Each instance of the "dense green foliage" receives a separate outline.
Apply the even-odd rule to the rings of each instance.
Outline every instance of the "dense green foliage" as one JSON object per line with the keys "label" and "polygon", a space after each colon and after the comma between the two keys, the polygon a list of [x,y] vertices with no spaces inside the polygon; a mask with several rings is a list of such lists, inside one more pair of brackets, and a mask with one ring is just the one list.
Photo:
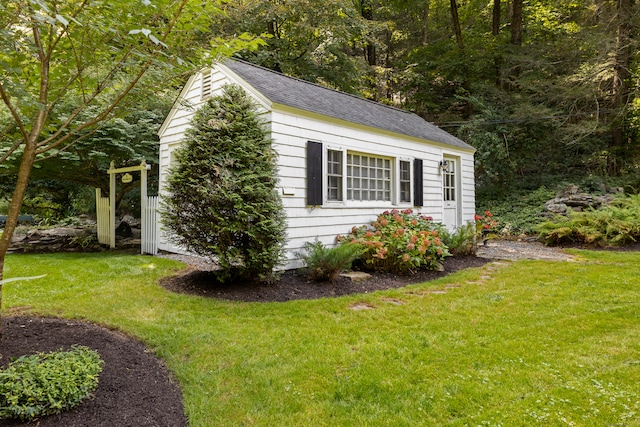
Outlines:
{"label": "dense green foliage", "polygon": [[515,192],[509,195],[499,199],[490,199],[481,201],[482,204],[491,211],[498,223],[497,231],[503,236],[508,238],[512,237],[516,237],[521,234],[535,234],[537,225],[545,221],[544,212],[544,206],[546,202],[554,197],[556,192],[545,187],[541,187],[536,190]]}
{"label": "dense green foliage", "polygon": [[[221,53],[227,55],[239,50],[243,59],[305,79],[414,111],[476,147],[476,176],[479,206],[485,209],[484,201],[510,197],[514,190],[530,191],[566,180],[574,182],[581,176],[613,177],[631,194],[640,190],[640,102],[638,98],[638,32],[640,17],[638,2],[551,2],[538,0],[522,3],[522,20],[515,15],[516,8],[509,2],[398,0],[294,0],[278,1],[246,0],[198,3],[167,0],[152,0],[133,7],[126,2],[86,4],[16,1],[1,7],[0,60],[8,75],[1,87],[15,111],[0,105],[0,167],[12,167],[0,182],[0,197],[11,194],[16,162],[22,152],[19,116],[27,132],[31,123],[43,126],[30,136],[38,140],[37,184],[26,197],[37,201],[29,207],[67,207],[83,196],[67,178],[89,181],[95,176],[93,166],[97,158],[113,157],[111,149],[133,159],[150,156],[138,143],[136,130],[132,141],[123,143],[122,134],[129,114],[158,103],[147,96],[150,87],[161,97],[173,98],[184,81],[185,60],[193,60],[191,70]],[[42,37],[47,67],[37,60],[38,45],[24,27],[61,37]],[[146,64],[151,66],[126,97],[111,108],[113,101],[128,88],[127,84]],[[41,70],[50,70],[46,99],[40,100]],[[61,163],[40,160],[52,154],[63,156]],[[38,205],[39,192],[56,197]],[[94,119],[109,120],[116,126],[97,126]],[[212,54],[202,57],[196,51],[213,46]],[[47,113],[43,123],[35,119],[39,110]],[[75,151],[70,142],[88,145]],[[168,23],[175,25],[176,32],[166,32]],[[125,45],[126,56],[115,55]],[[81,25],[88,18],[97,25]],[[77,168],[80,164],[92,164],[88,169]],[[184,15],[176,14],[185,5]]]}
{"label": "dense green foliage", "polygon": [[[148,186],[152,194],[156,192],[157,187],[158,169],[157,161],[159,148],[157,132],[171,104],[161,94],[139,104],[139,109],[125,115],[107,120],[98,127],[82,133],[82,138],[64,150],[53,150],[36,160],[29,185],[23,204],[22,212],[35,215],[40,219],[55,221],[70,216],[95,212],[95,188],[100,188],[103,195],[109,195],[109,176],[107,172],[112,161],[116,167],[137,166],[144,160],[152,167],[148,172]],[[140,174],[135,173],[132,182],[125,184],[116,179],[116,207],[118,211],[137,215],[140,211]],[[0,198],[4,195],[8,196],[15,181],[21,153],[13,153],[4,163],[0,164]],[[6,213],[6,209],[0,207],[0,212]]]}
{"label": "dense green foliage", "polygon": [[450,254],[439,236],[439,227],[433,223],[430,217],[416,214],[410,209],[400,211],[395,209],[381,213],[369,226],[354,227],[347,237],[339,236],[339,240],[347,242],[360,244],[366,248],[366,252],[362,255],[363,267],[368,269],[398,273],[405,273],[420,269],[438,269],[441,261]]}
{"label": "dense green foliage", "polygon": [[252,100],[239,86],[227,85],[220,94],[209,99],[195,114],[182,146],[174,152],[176,161],[168,179],[168,194],[164,199],[163,224],[171,232],[170,237],[175,243],[194,253],[215,259],[222,269],[219,276],[222,281],[237,277],[256,280],[268,280],[274,268],[282,262],[285,237],[285,218],[281,200],[275,190],[277,185],[276,154],[271,144],[271,140]]}
{"label": "dense green foliage", "polygon": [[638,2],[578,2],[520,1],[522,16],[518,19],[510,2],[438,2],[422,0],[332,0],[328,1],[298,0],[277,1],[240,0],[224,4],[225,16],[220,16],[213,27],[217,33],[230,35],[242,31],[263,35],[266,45],[259,50],[240,53],[246,60],[302,78],[411,110],[455,134],[478,149],[476,171],[480,191],[504,197],[514,188],[532,189],[584,175],[618,176],[637,183],[637,168],[640,163],[638,84],[638,41],[633,36],[640,26]]}
{"label": "dense green foliage", "polygon": [[364,253],[365,249],[360,245],[349,242],[346,242],[335,247],[327,247],[317,240],[316,242],[307,242],[304,246],[304,251],[296,254],[304,263],[303,273],[311,279],[320,281],[324,280],[335,281],[340,273],[350,269],[353,262],[357,259]]}
{"label": "dense green foliage", "polygon": [[601,246],[620,245],[640,241],[640,194],[625,198],[619,198],[609,205],[598,210],[592,209],[581,212],[569,212],[566,216],[556,215],[553,220],[546,221],[536,227],[540,237],[548,244],[581,243]]}
{"label": "dense green foliage", "polygon": [[59,413],[74,407],[91,394],[98,387],[98,376],[102,369],[104,363],[97,352],[86,347],[80,346],[75,346],[69,351],[61,351],[23,356],[9,363],[7,367],[0,370],[0,419],[7,418],[18,418],[24,421],[41,417],[46,415]]}

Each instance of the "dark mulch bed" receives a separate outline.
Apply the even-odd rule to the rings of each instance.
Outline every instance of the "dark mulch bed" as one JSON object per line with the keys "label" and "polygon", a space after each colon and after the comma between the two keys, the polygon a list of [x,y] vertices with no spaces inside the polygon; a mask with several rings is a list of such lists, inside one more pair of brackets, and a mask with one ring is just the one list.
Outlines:
{"label": "dark mulch bed", "polygon": [[409,284],[424,282],[438,278],[462,269],[484,265],[491,260],[472,256],[457,256],[447,258],[444,263],[444,271],[422,271],[409,275],[400,275],[376,273],[368,280],[360,282],[355,282],[350,279],[341,277],[334,282],[318,282],[310,281],[300,273],[294,270],[287,271],[283,274],[278,282],[270,284],[243,283],[219,284],[212,272],[198,270],[194,267],[190,267],[173,276],[162,279],[160,284],[170,291],[220,299],[250,302],[283,302],[293,300],[326,298],[358,293],[366,293],[393,288],[403,287]]}
{"label": "dark mulch bed", "polygon": [[[57,415],[48,416],[30,423],[0,421],[0,426],[45,426],[68,427],[83,426],[101,427],[187,426],[178,385],[164,365],[144,345],[121,334],[88,323],[49,318],[9,317],[2,320],[3,331],[0,340],[0,365],[4,366],[13,358],[23,355],[69,348],[74,344],[83,345],[98,351],[105,362],[104,369],[99,378],[99,385],[94,397],[68,412]],[[343,278],[333,283],[310,282],[303,276],[293,271],[286,272],[277,283],[266,285],[239,283],[222,286],[213,281],[210,274],[191,267],[175,275],[162,280],[161,284],[171,291],[236,301],[285,301],[297,299],[315,299],[357,293],[366,293],[431,280],[465,268],[481,266],[490,260],[476,257],[451,257],[444,262],[444,271],[421,272],[406,276],[375,274],[368,281],[356,282]]]}
{"label": "dark mulch bed", "polygon": [[0,420],[0,426],[14,426],[115,427],[154,426],[179,427],[188,425],[183,409],[181,392],[178,385],[162,362],[151,353],[142,343],[115,332],[87,323],[60,319],[21,317],[2,318],[2,335],[0,339],[0,365],[5,366],[14,358],[23,355],[62,349],[68,350],[73,344],[84,345],[97,351],[105,362],[103,370],[99,377],[99,385],[94,396],[70,411],[57,415],[51,415],[30,423],[15,421]]}

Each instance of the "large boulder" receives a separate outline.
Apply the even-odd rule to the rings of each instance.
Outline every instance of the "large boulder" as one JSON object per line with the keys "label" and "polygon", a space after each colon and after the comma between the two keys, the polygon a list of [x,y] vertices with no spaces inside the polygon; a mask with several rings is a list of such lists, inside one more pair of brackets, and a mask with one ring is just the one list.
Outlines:
{"label": "large boulder", "polygon": [[550,200],[545,203],[545,211],[555,214],[566,214],[568,210],[577,211],[583,211],[590,208],[597,209],[610,203],[616,195],[624,191],[620,188],[608,189],[608,192],[604,194],[592,194],[580,191],[579,186],[571,184],[557,194],[555,198]]}

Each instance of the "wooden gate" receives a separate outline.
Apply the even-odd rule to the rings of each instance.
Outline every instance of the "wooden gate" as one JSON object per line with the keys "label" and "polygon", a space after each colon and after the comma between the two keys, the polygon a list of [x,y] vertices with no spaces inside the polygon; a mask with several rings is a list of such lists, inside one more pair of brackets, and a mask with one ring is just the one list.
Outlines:
{"label": "wooden gate", "polygon": [[110,192],[109,197],[102,197],[100,189],[96,188],[96,213],[98,233],[98,240],[100,244],[108,244],[111,248],[115,248],[115,214],[116,198],[115,191],[117,174],[124,174],[128,177],[128,181],[125,181],[123,176],[123,182],[131,182],[131,177],[128,172],[141,172],[141,184],[140,188],[141,196],[141,254],[149,253],[155,255],[158,251],[158,236],[159,232],[158,217],[158,196],[147,197],[147,171],[151,167],[143,160],[139,166],[135,166],[116,169],[113,161],[108,171],[110,178]]}
{"label": "wooden gate", "polygon": [[158,196],[148,196],[146,202],[146,206],[143,205],[141,214],[142,218],[141,223],[142,228],[141,231],[141,252],[144,254],[149,254],[156,255],[158,251],[158,236],[159,232],[158,211]]}
{"label": "wooden gate", "polygon": [[97,232],[98,242],[107,246],[110,242],[111,228],[113,225],[110,219],[110,202],[109,197],[102,197],[100,188],[96,188],[96,212]]}

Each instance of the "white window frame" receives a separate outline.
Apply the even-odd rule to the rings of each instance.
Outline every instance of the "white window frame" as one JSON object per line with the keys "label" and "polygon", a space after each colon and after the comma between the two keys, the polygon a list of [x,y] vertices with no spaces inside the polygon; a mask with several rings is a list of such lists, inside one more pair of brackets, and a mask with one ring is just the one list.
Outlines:
{"label": "white window frame", "polygon": [[[347,174],[345,175],[347,182],[345,187],[346,191],[346,202],[351,203],[393,203],[394,199],[395,161],[394,157],[383,156],[355,151],[349,150],[346,153],[346,158]],[[354,192],[358,192],[359,199],[349,198],[350,194],[353,197]],[[356,189],[353,184],[353,180],[359,180],[360,184]],[[359,176],[355,176],[354,171],[355,167],[359,169]],[[374,200],[368,199],[372,192],[375,198]],[[367,183],[367,188],[363,188],[363,182]],[[355,158],[359,158],[358,164],[354,162]],[[383,199],[377,199],[381,192]],[[371,184],[375,184],[375,188],[370,188]],[[366,165],[361,162],[366,158]],[[349,174],[349,166],[351,166],[351,174]],[[371,172],[374,172],[376,176],[371,176]],[[367,198],[362,196],[367,192]],[[378,187],[382,182],[383,188]],[[349,164],[349,159],[351,155],[351,164]],[[388,188],[383,184],[388,183]],[[372,159],[375,164],[372,165]],[[352,184],[349,185],[350,179]],[[388,200],[384,198],[388,196]]]}
{"label": "white window frame", "polygon": [[[397,195],[396,204],[400,206],[412,206],[414,198],[414,164],[413,159],[405,157],[396,157],[397,182],[396,186],[397,190]],[[409,188],[408,192],[409,200],[403,201],[401,199],[401,192],[402,194],[401,185],[402,182],[401,177],[402,172],[401,167],[401,162],[407,163],[409,167]]]}
{"label": "white window frame", "polygon": [[[324,199],[327,204],[344,204],[345,200],[346,181],[345,177],[346,175],[345,154],[346,152],[343,148],[330,146],[325,149],[324,157],[325,161],[323,161],[323,187]],[[338,199],[329,199],[329,180],[330,176],[329,171],[329,161],[331,152],[336,152],[341,153],[341,187],[339,192],[341,197]]]}
{"label": "white window frame", "polygon": [[[413,159],[408,157],[396,157],[373,152],[366,152],[349,149],[339,146],[324,144],[323,178],[323,194],[324,204],[329,207],[348,207],[387,206],[391,207],[396,206],[411,206],[413,202],[414,180],[413,167]],[[348,193],[347,158],[347,154],[364,156],[370,158],[390,160],[390,196],[389,200],[347,200]],[[342,200],[329,200],[329,158],[330,152],[340,152],[342,157],[342,187],[341,192],[342,196]],[[410,184],[409,195],[410,201],[400,202],[400,162],[407,162],[409,166],[409,176]]]}

